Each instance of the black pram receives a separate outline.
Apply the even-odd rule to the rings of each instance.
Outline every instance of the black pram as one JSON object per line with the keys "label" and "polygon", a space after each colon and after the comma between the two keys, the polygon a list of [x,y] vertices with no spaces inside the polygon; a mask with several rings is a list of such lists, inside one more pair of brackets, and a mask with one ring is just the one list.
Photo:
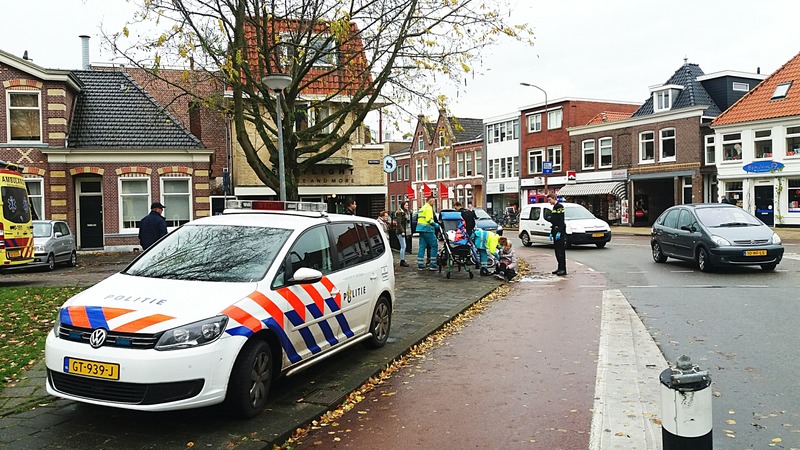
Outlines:
{"label": "black pram", "polygon": [[446,278],[450,279],[452,267],[455,266],[460,273],[462,267],[469,275],[470,280],[475,276],[469,268],[474,265],[472,257],[472,250],[461,213],[456,211],[442,211],[440,214],[440,237],[444,244],[437,256],[437,262],[440,273],[446,263]]}

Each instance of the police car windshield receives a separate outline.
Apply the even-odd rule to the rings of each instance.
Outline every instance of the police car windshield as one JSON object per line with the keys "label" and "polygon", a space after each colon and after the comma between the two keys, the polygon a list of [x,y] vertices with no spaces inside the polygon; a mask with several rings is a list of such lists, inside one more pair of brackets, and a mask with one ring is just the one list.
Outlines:
{"label": "police car windshield", "polygon": [[274,261],[277,254],[290,235],[292,231],[287,229],[260,227],[219,225],[185,225],[167,236],[134,262],[124,273],[140,277],[219,282],[251,282],[261,280]]}

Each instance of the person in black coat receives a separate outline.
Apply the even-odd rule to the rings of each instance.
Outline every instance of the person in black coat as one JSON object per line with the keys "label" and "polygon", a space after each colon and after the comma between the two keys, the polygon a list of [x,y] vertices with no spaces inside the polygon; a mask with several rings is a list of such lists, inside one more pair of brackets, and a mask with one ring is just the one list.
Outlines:
{"label": "person in black coat", "polygon": [[345,204],[345,209],[343,213],[343,214],[348,215],[355,215],[356,213],[356,203],[354,199],[352,198],[347,198]]}
{"label": "person in black coat", "polygon": [[167,234],[167,230],[166,221],[162,214],[165,207],[159,202],[155,202],[151,204],[151,210],[149,214],[140,220],[139,231],[139,239],[142,250],[145,250],[162,237]]}
{"label": "person in black coat", "polygon": [[565,253],[566,247],[566,241],[565,210],[563,206],[557,199],[555,194],[550,193],[546,196],[548,201],[552,206],[552,213],[549,221],[552,223],[550,236],[553,242],[558,268],[551,273],[562,276],[567,274],[566,267],[566,257]]}

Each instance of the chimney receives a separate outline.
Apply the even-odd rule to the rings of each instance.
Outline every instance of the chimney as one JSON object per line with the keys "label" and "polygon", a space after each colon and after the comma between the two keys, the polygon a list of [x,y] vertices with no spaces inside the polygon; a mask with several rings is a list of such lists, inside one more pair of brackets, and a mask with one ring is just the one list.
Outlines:
{"label": "chimney", "polygon": [[29,60],[28,52],[26,49],[23,54],[23,57],[21,57],[25,60]]}
{"label": "chimney", "polygon": [[82,70],[90,70],[89,53],[89,42],[90,36],[86,35],[80,35],[81,42],[82,48]]}
{"label": "chimney", "polygon": [[760,74],[761,74],[761,72],[760,67],[757,67],[757,72],[755,73]]}

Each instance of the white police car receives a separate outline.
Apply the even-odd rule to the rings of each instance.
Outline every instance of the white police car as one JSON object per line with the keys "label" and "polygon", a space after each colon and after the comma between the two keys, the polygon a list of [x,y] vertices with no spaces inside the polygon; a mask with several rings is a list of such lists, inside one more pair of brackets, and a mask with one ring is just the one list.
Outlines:
{"label": "white police car", "polygon": [[[137,410],[160,411],[200,407],[224,402],[230,412],[241,417],[255,417],[264,407],[273,378],[294,373],[329,355],[359,343],[380,348],[388,338],[395,298],[393,260],[386,236],[374,219],[325,213],[325,204],[261,201],[234,201],[224,214],[192,221],[172,232],[133,261],[129,267],[68,300],[61,308],[53,331],[46,341],[47,391],[53,395],[82,402]],[[276,207],[293,211],[265,211]]]}

